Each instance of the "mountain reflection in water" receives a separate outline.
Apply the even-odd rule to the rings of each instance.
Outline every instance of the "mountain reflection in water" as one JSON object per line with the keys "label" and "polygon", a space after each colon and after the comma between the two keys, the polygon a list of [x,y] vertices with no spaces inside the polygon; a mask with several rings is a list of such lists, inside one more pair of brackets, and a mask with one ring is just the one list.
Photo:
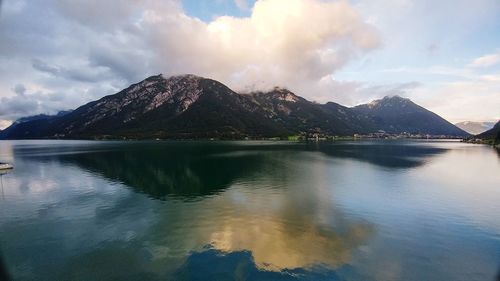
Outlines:
{"label": "mountain reflection in water", "polygon": [[[52,160],[74,164],[84,169],[98,174],[107,178],[130,186],[138,191],[143,192],[155,198],[163,198],[167,196],[180,196],[187,199],[192,197],[210,195],[226,188],[239,179],[251,176],[256,172],[265,170],[271,173],[287,173],[285,166],[278,170],[280,166],[287,165],[286,159],[280,159],[281,155],[290,158],[289,153],[318,152],[334,158],[347,158],[363,161],[383,167],[396,169],[416,167],[423,164],[428,157],[447,151],[443,148],[408,144],[406,145],[388,143],[384,144],[377,143],[361,145],[354,143],[338,144],[334,145],[318,143],[306,144],[287,144],[255,145],[251,144],[241,145],[229,143],[211,143],[201,146],[195,142],[186,144],[165,142],[148,144],[136,143],[122,145],[115,147],[111,144],[104,143],[81,151],[73,151],[69,152],[64,149],[60,151],[38,151],[28,156],[33,160],[43,161]],[[270,151],[274,154],[269,156]],[[276,155],[280,151],[284,152]]]}
{"label": "mountain reflection in water", "polygon": [[[288,152],[311,152],[311,147],[302,148],[289,145],[268,147],[264,146],[241,146],[211,145],[207,146],[185,145],[161,146],[153,148],[133,147],[126,150],[106,150],[102,151],[59,155],[56,159],[64,163],[70,163],[99,174],[111,180],[121,182],[155,198],[166,199],[166,196],[188,200],[214,194],[231,186],[249,188],[261,187],[294,189],[295,196],[284,198],[265,190],[261,193],[252,194],[242,193],[239,198],[225,197],[204,198],[211,203],[201,202],[199,206],[190,206],[188,211],[181,207],[170,212],[154,232],[165,233],[178,228],[176,217],[190,222],[191,232],[184,241],[177,238],[172,241],[163,240],[158,244],[165,245],[174,244],[178,247],[184,244],[188,244],[180,249],[189,249],[193,243],[200,246],[208,245],[225,252],[247,250],[251,252],[258,268],[273,270],[304,267],[319,263],[335,266],[348,262],[351,249],[360,245],[373,230],[366,224],[342,225],[342,233],[337,233],[338,229],[330,227],[328,223],[318,224],[316,216],[332,216],[340,226],[343,221],[338,211],[330,204],[317,205],[322,186],[311,186],[306,194],[301,193],[303,179],[317,172],[314,166],[306,168],[294,166]],[[254,178],[266,179],[255,185]],[[271,210],[263,205],[268,203],[275,206]],[[198,224],[202,225],[200,231],[196,230]],[[285,154],[279,154],[279,150],[284,150]],[[275,155],[269,156],[271,150]],[[304,157],[303,161],[311,161]]]}

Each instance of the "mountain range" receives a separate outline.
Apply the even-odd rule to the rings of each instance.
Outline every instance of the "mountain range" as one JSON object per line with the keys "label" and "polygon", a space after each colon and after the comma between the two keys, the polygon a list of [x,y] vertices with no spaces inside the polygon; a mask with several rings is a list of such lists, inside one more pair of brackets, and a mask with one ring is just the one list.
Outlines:
{"label": "mountain range", "polygon": [[117,93],[86,104],[72,111],[61,112],[54,116],[40,115],[19,119],[0,133],[0,139],[65,138],[75,139],[114,138],[148,139],[157,138],[191,139],[202,138],[221,138],[238,139],[246,137],[258,138],[263,137],[284,137],[292,135],[317,133],[325,135],[343,136],[384,132],[392,134],[405,133],[427,135],[443,135],[453,137],[463,137],[469,134],[444,119],[407,99],[398,96],[388,97],[351,108],[332,102],[321,104],[309,101],[286,89],[277,87],[267,92],[237,93],[218,81],[193,75],[181,75],[166,78],[156,74]]}
{"label": "mountain range", "polygon": [[476,135],[486,131],[493,128],[495,124],[495,122],[479,122],[469,121],[465,121],[463,122],[459,122],[454,125],[465,131],[471,134]]}

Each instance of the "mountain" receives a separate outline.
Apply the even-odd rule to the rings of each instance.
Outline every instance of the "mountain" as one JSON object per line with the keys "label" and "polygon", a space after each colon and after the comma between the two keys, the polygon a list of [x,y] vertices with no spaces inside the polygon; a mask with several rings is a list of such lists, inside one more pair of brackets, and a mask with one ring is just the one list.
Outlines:
{"label": "mountain", "polygon": [[466,121],[462,122],[459,122],[454,125],[465,131],[471,134],[476,135],[486,131],[492,128],[495,124],[495,122],[479,122],[470,121]]}
{"label": "mountain", "polygon": [[485,140],[490,140],[497,144],[500,143],[500,121],[498,121],[494,126],[493,128],[476,136],[478,138]]}
{"label": "mountain", "polygon": [[53,137],[66,138],[104,138],[108,137],[147,138],[205,138],[216,137],[239,138],[246,135],[259,136],[285,136],[291,133],[283,127],[267,118],[262,110],[247,97],[236,93],[219,82],[192,75],[173,76],[167,79],[158,74],[132,85],[116,94],[107,96],[82,106],[70,113],[59,118],[44,119],[42,124],[32,124],[37,128],[30,134],[25,131],[0,134],[0,138],[16,138],[20,135],[25,138]]}
{"label": "mountain", "polygon": [[259,92],[251,93],[250,96],[254,102],[258,104],[265,112],[265,116],[281,126],[292,132],[316,132],[331,135],[351,135],[355,133],[368,133],[371,128],[366,124],[359,120],[358,115],[349,108],[332,102],[322,105],[312,102],[298,96],[286,89],[276,87],[272,90],[268,92]]}
{"label": "mountain", "polygon": [[46,131],[50,128],[52,121],[60,117],[62,117],[72,112],[69,110],[67,111],[61,111],[54,115],[41,114],[27,117],[20,118],[8,127],[1,131],[0,132],[0,139],[6,139],[43,138],[47,137]]}
{"label": "mountain", "polygon": [[366,104],[358,105],[352,109],[367,120],[371,120],[374,127],[389,133],[396,133],[405,132],[413,134],[445,135],[448,136],[468,136],[469,134],[432,112],[414,103],[409,99],[398,96],[387,97],[382,99],[376,100]]}
{"label": "mountain", "polygon": [[0,133],[0,138],[7,139],[30,138],[176,138],[184,139],[213,138],[240,139],[246,137],[284,137],[297,134],[318,133],[329,135],[352,135],[356,133],[364,134],[384,130],[391,133],[412,132],[437,135],[462,136],[466,133],[434,114],[414,104],[409,100],[396,97],[388,98],[352,108],[347,107],[331,102],[320,104],[309,101],[283,88],[275,88],[270,91],[239,94],[217,81],[192,75],[183,75],[166,78],[156,74],[117,93],[86,104],[73,111],[54,116],[40,115],[20,119]]}
{"label": "mountain", "polygon": [[57,120],[47,132],[49,136],[55,136],[75,138],[105,137],[109,135],[113,137],[119,136],[137,138],[186,138],[233,137],[238,138],[244,135],[261,136],[275,136],[286,135],[290,133],[284,128],[265,118],[261,109],[244,96],[236,93],[217,81],[192,75],[175,76],[168,78],[158,75],[148,78],[123,90],[116,94],[108,96],[82,106],[66,116]]}

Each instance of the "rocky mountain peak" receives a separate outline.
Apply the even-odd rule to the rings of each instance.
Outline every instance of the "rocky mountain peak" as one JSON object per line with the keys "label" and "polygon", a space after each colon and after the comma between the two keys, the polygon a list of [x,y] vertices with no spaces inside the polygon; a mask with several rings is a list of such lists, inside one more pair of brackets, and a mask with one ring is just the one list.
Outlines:
{"label": "rocky mountain peak", "polygon": [[402,97],[398,95],[394,95],[392,96],[386,96],[379,101],[382,103],[411,103],[411,100],[407,98]]}
{"label": "rocky mountain peak", "polygon": [[[152,76],[128,88],[126,96],[130,98],[130,100],[136,100],[142,96],[145,104],[143,113],[153,110],[166,103],[179,103],[179,111],[182,111],[188,108],[200,95],[202,91],[199,86],[200,81],[204,78],[190,74],[173,76],[166,78],[161,74]],[[124,105],[128,104],[129,99],[125,99]]]}
{"label": "rocky mountain peak", "polygon": [[297,102],[301,100],[301,98],[289,90],[285,88],[278,87],[274,87],[271,91],[263,93],[258,93],[258,95],[265,96],[266,98],[271,99],[282,101],[291,102]]}
{"label": "rocky mountain peak", "polygon": [[402,96],[396,95],[392,95],[394,96],[386,96],[381,99],[371,101],[365,105],[363,105],[371,109],[383,107],[400,106],[404,106],[414,104],[410,99],[401,97]]}
{"label": "rocky mountain peak", "polygon": [[134,84],[114,95],[108,96],[80,108],[79,113],[82,114],[82,120],[88,119],[81,127],[85,128],[93,125],[102,120],[109,120],[116,117],[122,120],[121,123],[127,123],[162,106],[170,104],[174,112],[182,112],[198,99],[202,92],[200,85],[199,85],[203,78],[193,75],[181,75],[165,78],[161,73],[147,78],[135,84]]}

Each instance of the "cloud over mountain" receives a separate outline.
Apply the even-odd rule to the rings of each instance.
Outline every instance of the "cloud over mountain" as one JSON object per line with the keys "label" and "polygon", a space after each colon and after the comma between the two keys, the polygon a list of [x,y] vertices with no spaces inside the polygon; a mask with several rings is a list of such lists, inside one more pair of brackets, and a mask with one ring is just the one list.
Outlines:
{"label": "cloud over mountain", "polygon": [[237,88],[243,86],[271,87],[277,84],[289,86],[316,83],[322,78],[331,74],[359,53],[368,51],[378,46],[380,40],[374,28],[363,21],[362,17],[346,2],[324,2],[309,0],[264,0],[256,3],[249,18],[220,17],[209,23],[205,23],[195,19],[187,17],[180,11],[173,15],[165,17],[162,10],[146,11],[141,27],[149,33],[156,31],[154,36],[150,36],[158,54],[168,62],[164,67],[170,74],[192,72],[220,79]]}
{"label": "cloud over mountain", "polygon": [[[3,3],[0,20],[0,74],[0,96],[11,103],[14,98],[20,109],[25,102],[26,109],[2,111],[0,119],[12,119],[24,114],[28,111],[34,114],[53,110],[54,105],[53,98],[62,92],[75,94],[74,102],[69,95],[66,108],[74,107],[84,99],[90,100],[96,97],[88,94],[104,89],[102,96],[152,74],[160,72],[166,74],[194,73],[218,79],[237,89],[269,88],[277,84],[301,90],[307,96],[322,90],[321,80],[335,72],[352,59],[379,46],[381,41],[376,29],[365,21],[352,5],[345,1],[331,2],[316,0],[263,0],[256,2],[249,16],[241,18],[226,16],[217,17],[208,23],[186,13],[179,1],[132,1],[125,4],[121,1],[90,1],[84,0],[70,1],[49,0],[45,1],[7,1]],[[12,88],[21,83],[26,89],[27,99],[18,99]]]}

